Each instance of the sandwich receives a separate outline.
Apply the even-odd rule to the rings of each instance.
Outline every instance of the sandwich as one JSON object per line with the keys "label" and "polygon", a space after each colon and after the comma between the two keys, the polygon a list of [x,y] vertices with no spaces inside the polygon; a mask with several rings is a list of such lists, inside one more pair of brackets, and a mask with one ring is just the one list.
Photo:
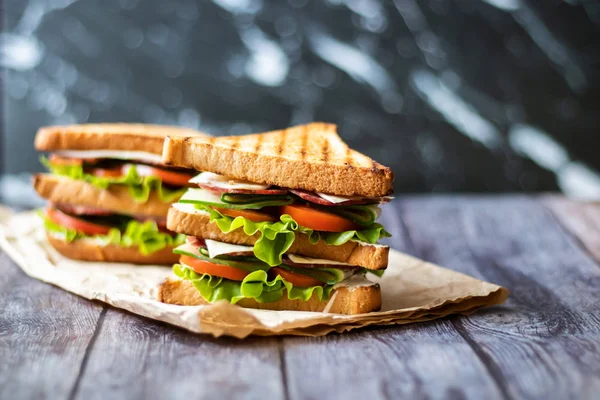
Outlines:
{"label": "sandwich", "polygon": [[89,261],[123,262],[141,264],[171,264],[178,261],[172,250],[185,241],[184,237],[166,229],[166,218],[170,204],[178,200],[186,191],[188,182],[195,172],[186,169],[164,166],[161,155],[164,139],[168,134],[172,137],[189,137],[202,135],[194,130],[167,126],[117,123],[42,127],[34,138],[36,150],[52,153],[47,157],[42,157],[42,162],[50,172],[34,175],[34,188],[41,197],[48,200],[47,208],[41,212],[48,241],[62,255],[74,259]]}
{"label": "sandwich", "polygon": [[387,266],[389,247],[377,243],[381,238],[391,236],[377,220],[381,211],[379,205],[391,199],[393,175],[390,169],[347,146],[338,135],[334,125],[319,122],[266,133],[227,137],[192,137],[168,136],[164,143],[163,160],[167,165],[202,171],[189,182],[194,185],[168,210],[167,229],[187,236],[186,242],[174,250],[181,257],[173,269],[176,277],[165,280],[159,286],[158,297],[161,302],[183,305],[198,305],[223,300],[245,307],[280,310],[317,311],[347,314],[356,314],[378,310],[382,304],[380,286],[368,279],[372,274],[380,276]]}

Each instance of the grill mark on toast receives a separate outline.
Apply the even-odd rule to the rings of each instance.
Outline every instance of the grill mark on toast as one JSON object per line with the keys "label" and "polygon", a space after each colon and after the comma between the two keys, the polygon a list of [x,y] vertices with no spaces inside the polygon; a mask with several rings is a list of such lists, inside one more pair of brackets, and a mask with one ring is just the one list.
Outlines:
{"label": "grill mark on toast", "polygon": [[306,125],[303,129],[302,133],[301,146],[301,159],[303,162],[307,154],[307,147],[308,135],[307,128]]}
{"label": "grill mark on toast", "polygon": [[324,141],[324,142],[321,149],[322,156],[321,159],[323,162],[327,162],[329,157],[329,143],[328,141]]}
{"label": "grill mark on toast", "polygon": [[238,148],[239,144],[239,140],[235,140],[230,146],[231,150],[236,150]]}
{"label": "grill mark on toast", "polygon": [[254,152],[257,153],[259,152],[262,146],[263,142],[264,135],[257,135],[257,142],[255,146]]}
{"label": "grill mark on toast", "polygon": [[285,147],[285,143],[287,138],[287,129],[284,129],[281,133],[281,138],[277,149],[277,153],[281,155],[283,152]]}
{"label": "grill mark on toast", "polygon": [[350,147],[348,146],[346,146],[346,150],[345,154],[344,165],[345,165],[349,168],[353,168],[352,162],[351,151]]}

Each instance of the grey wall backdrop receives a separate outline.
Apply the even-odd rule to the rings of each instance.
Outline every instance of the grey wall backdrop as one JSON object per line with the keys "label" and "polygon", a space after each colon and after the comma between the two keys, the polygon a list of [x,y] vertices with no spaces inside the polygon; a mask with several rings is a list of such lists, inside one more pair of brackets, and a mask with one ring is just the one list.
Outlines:
{"label": "grey wall backdrop", "polygon": [[191,126],[215,134],[237,134],[268,130],[315,120],[335,122],[346,142],[395,170],[397,191],[513,191],[562,190],[570,194],[600,194],[600,138],[600,3],[591,1],[475,0],[339,0],[317,1],[295,0],[171,0],[4,0],[4,29],[0,40],[3,75],[3,172],[8,173],[40,170],[31,140],[40,125],[110,121],[137,121]]}

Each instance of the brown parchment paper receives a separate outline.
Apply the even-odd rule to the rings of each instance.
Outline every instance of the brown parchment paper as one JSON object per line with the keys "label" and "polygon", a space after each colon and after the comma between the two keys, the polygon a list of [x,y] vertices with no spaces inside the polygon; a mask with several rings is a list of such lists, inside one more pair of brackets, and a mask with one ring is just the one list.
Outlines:
{"label": "brown parchment paper", "polygon": [[46,241],[41,220],[34,212],[14,213],[7,208],[0,206],[0,247],[30,276],[86,298],[98,300],[143,316],[178,326],[193,332],[211,334],[215,336],[225,335],[243,338],[249,335],[295,335],[318,336],[333,332],[340,332],[371,325],[404,324],[431,320],[453,314],[469,314],[484,306],[490,306],[504,302],[508,295],[507,289],[424,261],[393,250],[390,254],[389,266],[383,278],[369,277],[381,285],[383,296],[382,311],[352,316],[308,312],[244,309],[224,301],[207,306],[181,306],[164,304],[156,300],[156,287],[163,279],[172,274],[170,267],[106,263],[90,263],[71,260],[60,255]]}

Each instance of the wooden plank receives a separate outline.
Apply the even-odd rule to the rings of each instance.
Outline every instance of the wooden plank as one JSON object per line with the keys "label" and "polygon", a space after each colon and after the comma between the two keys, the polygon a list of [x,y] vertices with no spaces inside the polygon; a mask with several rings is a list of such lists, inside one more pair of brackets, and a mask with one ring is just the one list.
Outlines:
{"label": "wooden plank", "polygon": [[561,224],[572,234],[578,239],[583,246],[596,260],[600,262],[600,203],[583,202],[571,200],[557,196],[547,196],[542,199],[543,204],[549,207],[552,212]]}
{"label": "wooden plank", "polygon": [[0,332],[0,398],[12,399],[67,398],[78,378],[80,367],[93,336],[97,321],[102,309],[100,305],[69,294],[55,287],[27,277],[4,253],[0,252]]}
{"label": "wooden plank", "polygon": [[231,338],[216,339],[191,333],[160,323],[111,308],[105,316],[76,390],[74,398],[87,399],[97,397],[100,392],[105,399],[128,399],[205,398],[276,399],[284,397],[284,391],[278,343],[276,338],[250,338],[242,341]]}
{"label": "wooden plank", "polygon": [[[317,338],[284,338],[284,355],[288,389],[291,399],[317,398],[321,399],[410,398],[451,398],[492,399],[504,397],[502,383],[495,380],[470,345],[455,328],[449,319],[429,323],[380,329],[373,329]],[[393,248],[412,253],[411,245],[399,220],[395,202],[384,209],[386,225],[393,235]]]}
{"label": "wooden plank", "polygon": [[288,376],[288,388],[291,399],[319,398],[328,399],[354,399],[377,398],[393,399],[406,398],[436,398],[493,399],[502,398],[502,393],[468,344],[456,331],[450,320],[352,332],[342,335],[333,335],[317,338],[285,338],[285,363]]}
{"label": "wooden plank", "polygon": [[506,383],[509,394],[512,398],[537,399],[597,398],[600,388],[600,270],[591,258],[579,248],[541,204],[527,197],[477,198],[438,197],[434,198],[413,198],[404,202],[402,213],[416,247],[424,258],[455,269],[508,287],[512,292],[506,307],[484,311],[469,317],[457,318],[457,325],[465,337],[483,354]]}

